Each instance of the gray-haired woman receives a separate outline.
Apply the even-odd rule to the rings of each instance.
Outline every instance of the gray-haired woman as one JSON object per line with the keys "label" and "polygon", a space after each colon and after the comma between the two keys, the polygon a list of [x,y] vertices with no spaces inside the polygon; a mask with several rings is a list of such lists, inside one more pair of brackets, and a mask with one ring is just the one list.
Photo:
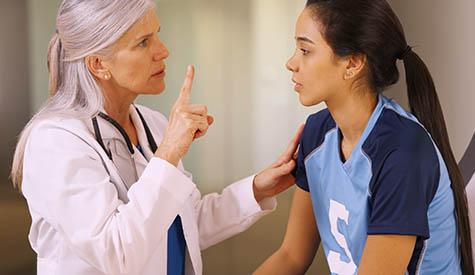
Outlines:
{"label": "gray-haired woman", "polygon": [[192,67],[188,68],[184,84],[168,120],[162,114],[132,103],[139,94],[159,94],[165,89],[165,60],[169,53],[157,36],[161,26],[153,10],[154,6],[149,0],[63,0],[57,19],[57,30],[52,39],[48,51],[48,66],[50,74],[50,98],[25,128],[18,143],[13,163],[12,176],[15,185],[21,189],[28,203],[32,219],[32,223],[29,237],[32,247],[38,255],[38,274],[202,274],[201,250],[245,230],[258,219],[275,208],[276,202],[273,196],[285,190],[295,182],[289,173],[295,166],[293,159],[300,133],[296,135],[283,155],[272,165],[257,175],[242,180],[227,187],[221,195],[211,194],[203,197],[191,180],[191,175],[184,170],[180,160],[186,153],[193,140],[204,135],[213,121],[205,105],[190,104],[189,99],[194,71]]}

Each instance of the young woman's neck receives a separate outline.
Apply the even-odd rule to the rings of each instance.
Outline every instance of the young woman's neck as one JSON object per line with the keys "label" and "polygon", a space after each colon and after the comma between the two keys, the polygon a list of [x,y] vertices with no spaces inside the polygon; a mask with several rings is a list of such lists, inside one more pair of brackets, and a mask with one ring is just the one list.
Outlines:
{"label": "young woman's neck", "polygon": [[333,118],[341,131],[344,141],[348,144],[355,146],[359,140],[378,102],[377,94],[369,89],[363,89],[349,91],[327,101],[326,104]]}

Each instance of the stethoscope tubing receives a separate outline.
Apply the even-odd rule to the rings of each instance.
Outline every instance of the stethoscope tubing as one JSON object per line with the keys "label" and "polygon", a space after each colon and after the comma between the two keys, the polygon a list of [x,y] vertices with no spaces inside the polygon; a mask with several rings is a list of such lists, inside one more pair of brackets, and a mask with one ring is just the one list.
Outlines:
{"label": "stethoscope tubing", "polygon": [[[120,132],[124,139],[127,145],[129,151],[132,156],[135,152],[134,147],[129,137],[126,132],[120,124],[112,118],[100,111],[97,115],[110,123]],[[143,116],[137,107],[134,106],[140,118],[144,128],[150,148],[154,153],[158,148],[150,129]],[[93,117],[92,120],[94,130],[96,139],[105,152],[108,156],[112,162],[112,155],[111,151],[107,149],[103,141],[100,130],[97,120],[97,117]]]}

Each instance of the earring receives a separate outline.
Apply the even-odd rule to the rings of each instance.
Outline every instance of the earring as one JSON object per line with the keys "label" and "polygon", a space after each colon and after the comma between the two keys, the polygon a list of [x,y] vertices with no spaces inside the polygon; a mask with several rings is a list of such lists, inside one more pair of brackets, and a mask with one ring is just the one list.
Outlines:
{"label": "earring", "polygon": [[347,79],[352,77],[353,76],[353,72],[348,72],[345,74],[345,78]]}
{"label": "earring", "polygon": [[107,80],[109,80],[111,77],[108,73],[104,75],[104,79]]}

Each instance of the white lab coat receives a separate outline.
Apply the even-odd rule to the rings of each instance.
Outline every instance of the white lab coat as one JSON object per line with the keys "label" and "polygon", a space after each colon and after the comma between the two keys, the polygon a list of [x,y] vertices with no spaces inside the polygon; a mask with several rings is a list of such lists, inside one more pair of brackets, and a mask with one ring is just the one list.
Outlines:
{"label": "white lab coat", "polygon": [[[32,131],[25,149],[22,190],[28,204],[32,219],[29,240],[37,255],[38,275],[51,274],[166,274],[167,252],[167,231],[177,215],[181,216],[187,248],[185,274],[202,274],[202,264],[200,251],[249,228],[259,218],[275,209],[276,205],[275,198],[264,199],[259,205],[254,198],[252,188],[253,176],[226,187],[220,195],[213,193],[203,197],[180,162],[178,169],[162,159],[153,157],[142,123],[135,109],[131,106],[130,111],[145,157],[137,150],[131,155],[122,136],[111,124],[98,117],[98,122],[105,145],[112,151],[112,163],[95,138],[91,119],[51,119],[40,122]],[[168,124],[167,120],[162,114],[138,105],[158,145],[162,139]]]}

